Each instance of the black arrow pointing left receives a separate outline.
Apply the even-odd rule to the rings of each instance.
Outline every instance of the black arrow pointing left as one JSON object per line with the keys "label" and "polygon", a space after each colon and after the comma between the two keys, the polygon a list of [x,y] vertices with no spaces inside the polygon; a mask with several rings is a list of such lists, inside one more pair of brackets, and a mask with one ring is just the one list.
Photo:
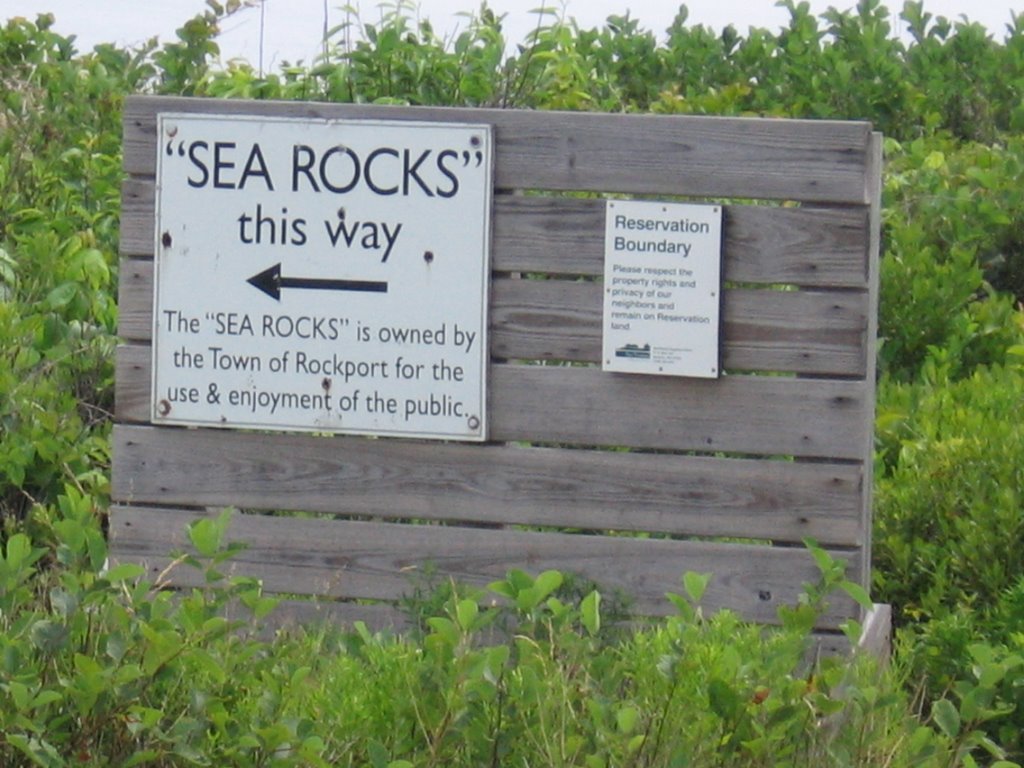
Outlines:
{"label": "black arrow pointing left", "polygon": [[314,290],[327,290],[384,293],[388,292],[388,283],[383,281],[374,281],[286,277],[281,275],[281,265],[277,264],[247,279],[247,282],[265,293],[272,298],[279,301],[281,290],[287,288]]}

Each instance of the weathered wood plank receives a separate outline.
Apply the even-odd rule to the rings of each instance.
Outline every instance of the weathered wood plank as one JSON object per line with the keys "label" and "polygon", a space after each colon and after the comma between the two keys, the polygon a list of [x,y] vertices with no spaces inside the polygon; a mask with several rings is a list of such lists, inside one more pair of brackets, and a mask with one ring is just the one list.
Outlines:
{"label": "weathered wood plank", "polygon": [[[865,369],[865,342],[867,294],[858,292],[735,290],[726,290],[723,300],[723,348],[725,369],[737,371],[772,371],[843,376],[862,376]],[[492,285],[489,335],[492,355],[498,358],[598,362],[601,354],[602,300],[600,283],[557,280],[497,280]],[[149,342],[152,337],[153,262],[126,258],[122,261],[120,278],[119,333],[123,339]]]}
{"label": "weathered wood plank", "polygon": [[[492,440],[603,446],[628,446],[658,449],[861,460],[864,432],[872,427],[864,417],[865,382],[754,376],[727,376],[715,381],[605,373],[593,368],[543,366],[491,365],[489,403]],[[116,377],[116,418],[126,422],[148,422],[149,414],[151,349],[145,346],[123,345],[118,350]]]}
{"label": "weathered wood plank", "polygon": [[610,375],[597,369],[536,366],[492,366],[490,397],[492,435],[499,440],[607,446],[630,445],[649,448],[860,460],[862,454],[855,448],[866,428],[863,417],[864,383],[753,376],[729,376],[716,380],[679,379],[674,377]]}
{"label": "weathered wood plank", "polygon": [[866,203],[865,163],[871,127],[868,123],[685,116],[625,115],[504,110],[403,107],[133,96],[126,100],[124,115],[124,170],[133,175],[155,174],[157,112],[193,112],[208,114],[245,114],[313,119],[355,118],[489,123],[495,127],[495,183],[497,188],[521,188],[794,200],[808,202]]}
{"label": "weathered wood plank", "polygon": [[282,600],[269,615],[262,620],[261,626],[272,630],[299,627],[314,629],[320,624],[329,624],[350,627],[357,621],[362,621],[373,631],[404,632],[410,628],[408,618],[394,605],[385,603],[371,604],[325,600]]}
{"label": "weathered wood plank", "polygon": [[886,662],[890,659],[892,651],[892,605],[875,603],[866,614],[863,621],[863,630],[857,644],[857,649],[871,654],[881,661]]}
{"label": "weathered wood plank", "polygon": [[[868,325],[866,334],[867,346],[867,359],[866,381],[876,381],[877,341],[880,269],[880,241],[882,221],[882,190],[883,136],[879,133],[873,133],[869,151],[868,196],[870,203],[868,264],[868,288],[869,302],[867,315]],[[863,438],[861,445],[866,471],[866,482],[863,496],[862,527],[869,532],[873,529],[873,474],[874,434],[870,430]],[[870,590],[870,572],[872,560],[871,536],[867,536],[861,551],[860,571],[865,577],[861,585]],[[864,405],[864,420],[873,424],[876,405],[876,391],[872,386],[867,392],[867,399]]]}
{"label": "weathered wood plank", "polygon": [[118,426],[114,430],[113,498],[124,503],[303,511],[334,514],[625,531],[644,531],[707,537],[724,536],[800,543],[807,536],[826,545],[857,546],[865,535],[859,527],[861,467],[848,464],[803,463],[596,451],[367,440],[359,437],[325,437]]}
{"label": "weathered wood plank", "polygon": [[[865,287],[867,216],[864,208],[793,208],[734,204],[723,206],[723,280],[736,282],[790,284],[811,287]],[[578,275],[604,274],[605,200],[502,195],[494,199],[494,237],[492,265],[496,271],[542,272]],[[147,242],[147,254],[152,248],[152,237]]]}
{"label": "weathered wood plank", "polygon": [[119,240],[119,251],[122,257],[133,256],[141,256],[152,258],[155,245],[154,235],[155,225],[155,181],[151,178],[126,177],[122,182]]}
{"label": "weathered wood plank", "polygon": [[[858,288],[866,287],[867,208],[791,208],[729,204],[724,209],[723,280],[746,283],[790,284],[808,287],[835,287]],[[603,275],[604,245],[604,200],[502,195],[495,198],[493,216],[492,268],[497,272],[543,272],[552,274]],[[127,256],[152,257],[154,242],[154,221],[155,187],[152,179],[126,179],[122,189],[121,252]]]}
{"label": "weathered wood plank", "polygon": [[[324,595],[344,598],[394,600],[407,593],[426,566],[463,584],[483,586],[517,567],[534,573],[553,568],[592,579],[608,593],[620,590],[633,599],[632,609],[639,615],[663,615],[673,610],[663,594],[680,591],[679,578],[686,571],[714,573],[703,603],[707,611],[728,607],[750,620],[774,623],[779,606],[796,602],[802,582],[815,582],[818,575],[811,556],[802,549],[686,541],[461,528],[450,526],[396,524],[236,514],[228,538],[249,545],[221,571],[260,578],[269,592]],[[187,510],[114,507],[110,516],[111,553],[116,560],[144,562],[151,577],[165,570],[170,549],[188,550],[186,524],[209,513]],[[834,627],[855,610],[846,595],[836,594],[820,627]],[[181,565],[172,571],[172,582],[186,587],[203,583],[203,573]]]}
{"label": "weathered wood plank", "polygon": [[[731,371],[782,371],[806,374],[862,376],[865,368],[867,294],[856,292],[786,291],[728,289],[723,294],[721,336],[724,368]],[[503,359],[538,359],[599,362],[602,348],[602,284],[594,282],[576,282],[560,280],[495,280],[492,284],[490,338],[492,356]]]}

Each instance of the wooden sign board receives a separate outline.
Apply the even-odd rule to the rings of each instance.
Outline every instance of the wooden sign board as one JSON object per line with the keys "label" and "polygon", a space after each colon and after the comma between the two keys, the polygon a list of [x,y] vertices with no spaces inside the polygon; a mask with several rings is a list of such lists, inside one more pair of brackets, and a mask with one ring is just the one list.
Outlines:
{"label": "wooden sign board", "polygon": [[[120,316],[111,534],[113,556],[162,572],[176,547],[187,547],[186,524],[227,506],[239,509],[230,534],[249,545],[229,567],[262,580],[267,591],[291,594],[284,610],[382,624],[402,622],[394,603],[430,574],[479,586],[513,569],[572,571],[630,599],[632,611],[650,616],[672,611],[663,594],[677,590],[684,571],[712,572],[704,609],[729,607],[748,619],[771,622],[818,573],[802,542],[809,537],[849,564],[849,577],[868,585],[881,139],[864,123],[390,107],[133,97],[126,101]],[[493,136],[485,371],[487,440],[480,442],[347,435],[163,425],[154,415],[154,341],[157,232],[158,156],[167,149],[160,114],[195,116],[201,126],[242,121],[398,122],[469,126],[467,136]],[[607,199],[670,203],[717,201],[721,219],[720,369],[716,378],[604,372]],[[293,271],[291,246],[281,257],[281,302],[290,301],[288,278],[383,280],[390,263],[398,264],[403,229],[386,264],[364,272]],[[232,289],[260,314],[278,301],[245,281],[279,262],[269,249],[246,270],[234,269]],[[851,600],[837,594],[818,628],[828,633],[861,611]],[[187,587],[202,577],[179,567],[173,582]],[[223,207],[236,234],[243,209]],[[482,202],[473,200],[464,218],[479,222]],[[357,220],[398,221],[389,214],[363,215]],[[443,315],[422,327],[442,329]]]}

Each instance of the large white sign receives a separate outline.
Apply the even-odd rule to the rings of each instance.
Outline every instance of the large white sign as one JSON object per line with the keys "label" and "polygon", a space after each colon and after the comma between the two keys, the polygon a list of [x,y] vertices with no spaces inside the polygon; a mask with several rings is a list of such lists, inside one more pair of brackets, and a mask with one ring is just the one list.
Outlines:
{"label": "large white sign", "polygon": [[619,200],[606,203],[603,348],[603,369],[608,371],[713,378],[720,376],[719,359],[721,268],[721,206]]}
{"label": "large white sign", "polygon": [[159,116],[160,155],[157,169],[156,246],[152,419],[154,423],[482,440],[486,437],[487,312],[491,195],[492,140],[490,126],[387,121],[291,119],[165,114]]}

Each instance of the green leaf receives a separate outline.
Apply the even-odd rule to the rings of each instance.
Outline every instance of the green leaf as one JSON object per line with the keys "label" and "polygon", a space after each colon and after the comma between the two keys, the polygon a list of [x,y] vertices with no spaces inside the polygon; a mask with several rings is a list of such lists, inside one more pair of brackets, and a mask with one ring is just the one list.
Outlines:
{"label": "green leaf", "polygon": [[948,699],[941,699],[933,704],[931,714],[934,721],[948,738],[954,739],[958,736],[961,726],[960,717],[954,705]]}
{"label": "green leaf", "polygon": [[629,734],[634,731],[640,714],[638,709],[632,706],[628,706],[617,711],[616,716],[616,724],[620,733],[625,734]]}
{"label": "green leaf", "polygon": [[554,570],[549,570],[539,574],[534,583],[534,588],[536,596],[536,605],[545,599],[562,585],[564,578],[561,572]]}
{"label": "green leaf", "polygon": [[389,768],[389,752],[381,743],[371,738],[366,747],[372,768]]}
{"label": "green leaf", "polygon": [[207,558],[213,558],[221,548],[230,518],[230,511],[226,510],[216,518],[204,518],[196,521],[189,526],[188,533],[192,545],[201,556]]}
{"label": "green leaf", "polygon": [[601,627],[600,608],[601,598],[600,593],[594,590],[584,597],[580,605],[580,618],[584,627],[591,637],[596,636],[599,632]]}
{"label": "green leaf", "polygon": [[471,629],[480,609],[475,600],[467,599],[463,599],[456,604],[456,615],[459,625],[463,632],[467,632]]}
{"label": "green leaf", "polygon": [[699,604],[703,598],[709,583],[712,575],[708,573],[701,574],[693,572],[687,571],[682,578],[684,589],[694,604]]}
{"label": "green leaf", "polygon": [[73,282],[66,282],[50,291],[46,299],[46,304],[52,309],[59,309],[64,307],[70,303],[76,295],[79,289],[77,284]]}
{"label": "green leaf", "polygon": [[30,639],[34,646],[44,653],[53,655],[62,650],[66,645],[69,634],[67,627],[61,623],[49,620],[41,620],[34,623],[30,632]]}
{"label": "green leaf", "polygon": [[868,592],[860,585],[854,582],[848,581],[843,581],[838,586],[860,605],[864,610],[869,611],[873,608],[873,602]]}
{"label": "green leaf", "polygon": [[7,734],[5,737],[7,742],[19,750],[33,761],[35,765],[45,768],[62,768],[67,764],[50,742],[33,737],[27,737],[22,734]]}
{"label": "green leaf", "polygon": [[431,617],[427,619],[427,623],[436,635],[452,646],[458,645],[459,640],[459,633],[454,622],[444,617]]}
{"label": "green leaf", "polygon": [[7,546],[6,563],[11,570],[15,571],[32,564],[40,558],[44,551],[41,549],[33,551],[29,538],[24,533],[16,533],[8,539]]}
{"label": "green leaf", "polygon": [[708,684],[708,695],[711,708],[714,713],[724,720],[730,720],[735,716],[741,704],[740,699],[735,689],[723,680],[715,678]]}

